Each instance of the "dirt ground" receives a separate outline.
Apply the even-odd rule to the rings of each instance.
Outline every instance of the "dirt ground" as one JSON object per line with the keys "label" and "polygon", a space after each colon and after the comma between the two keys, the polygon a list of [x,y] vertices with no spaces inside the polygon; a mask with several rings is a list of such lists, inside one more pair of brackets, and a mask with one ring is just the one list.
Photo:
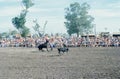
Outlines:
{"label": "dirt ground", "polygon": [[120,79],[120,48],[107,48],[102,47],[96,48],[89,47],[87,48],[82,48],[79,47],[75,48],[69,48],[70,50],[69,52],[59,56],[56,49],[53,49],[55,50],[49,52],[45,51],[43,52],[37,50],[39,49],[35,48],[0,48],[0,79]]}

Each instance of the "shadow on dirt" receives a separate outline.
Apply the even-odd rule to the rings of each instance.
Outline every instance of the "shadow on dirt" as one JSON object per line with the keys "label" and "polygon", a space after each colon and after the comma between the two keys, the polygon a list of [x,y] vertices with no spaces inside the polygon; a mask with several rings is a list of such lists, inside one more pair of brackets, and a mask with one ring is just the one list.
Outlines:
{"label": "shadow on dirt", "polygon": [[58,57],[62,55],[57,54],[59,55],[48,55],[48,57]]}

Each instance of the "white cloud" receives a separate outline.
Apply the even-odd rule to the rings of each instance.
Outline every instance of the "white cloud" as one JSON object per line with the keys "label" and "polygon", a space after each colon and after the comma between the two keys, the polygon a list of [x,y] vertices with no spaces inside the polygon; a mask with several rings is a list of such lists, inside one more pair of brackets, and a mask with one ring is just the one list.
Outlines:
{"label": "white cloud", "polygon": [[120,8],[120,1],[118,2],[116,2],[108,4],[108,7],[116,8]]}
{"label": "white cloud", "polygon": [[5,0],[0,0],[0,2],[3,2]]}
{"label": "white cloud", "polygon": [[97,9],[95,10],[96,9],[92,10],[91,9],[90,14],[96,17],[105,17],[103,18],[108,17],[110,18],[111,17],[120,17],[120,11],[116,11],[111,9]]}
{"label": "white cloud", "polygon": [[13,30],[16,28],[12,25],[12,22],[10,20],[6,22],[4,21],[5,22],[0,22],[0,32],[4,32],[7,31],[7,33],[10,29]]}
{"label": "white cloud", "polygon": [[[65,32],[66,30],[64,24],[65,18],[64,20],[64,15],[65,13],[64,8],[68,7],[71,2],[77,1],[79,0],[62,0],[58,1],[54,0],[33,0],[34,3],[35,1],[35,5],[29,9],[29,13],[27,15],[27,21],[26,25],[31,28],[32,28],[33,24],[34,25],[32,21],[35,19],[37,19],[39,24],[42,26],[43,26],[45,21],[47,20],[48,22],[46,29],[46,32],[54,32],[52,33],[59,32]],[[78,2],[82,3],[81,2],[81,1],[83,2],[87,1],[88,3],[93,4],[90,6],[92,6],[89,13],[91,15],[95,18],[95,23],[96,25],[98,30],[100,31],[101,30],[99,29],[104,30],[104,27],[110,28],[115,30],[115,32],[118,24],[119,26],[120,11],[117,9],[120,8],[120,2],[116,3],[109,2],[104,0],[82,0]],[[1,10],[0,11],[0,29],[3,30],[6,28],[7,29],[11,28],[10,29],[14,28],[14,27],[11,22],[11,17],[15,17],[15,16],[19,15],[22,9],[21,4],[21,0],[0,0],[0,4],[3,4],[1,5],[0,6]],[[105,5],[106,6],[100,4],[104,4],[102,3],[106,2]],[[115,27],[116,25],[116,28],[112,28]],[[11,5],[8,5],[9,4]],[[3,26],[5,27],[2,27]]]}
{"label": "white cloud", "polygon": [[57,11],[55,12],[59,11],[63,11],[65,9],[61,8],[49,8],[51,9],[47,8],[39,8],[33,7],[32,9],[32,7],[28,10],[31,12],[37,13],[40,12],[53,12]]}
{"label": "white cloud", "polygon": [[[0,0],[0,2],[16,2],[16,0]],[[18,1],[19,1],[20,0],[18,0]]]}
{"label": "white cloud", "polygon": [[63,33],[61,32],[66,33],[66,29],[64,25],[64,18],[59,16],[55,17],[57,16],[53,17],[51,16],[47,16],[45,17],[44,15],[43,17],[37,18],[32,18],[34,17],[28,18],[26,25],[27,26],[32,29],[32,26],[34,26],[34,23],[32,21],[35,19],[37,19],[38,22],[41,27],[41,29],[44,25],[45,21],[47,21],[46,30],[46,32],[50,34],[51,33],[58,33],[56,32]]}
{"label": "white cloud", "polygon": [[14,16],[19,14],[22,9],[19,7],[14,6],[12,7],[3,7],[2,11],[1,9],[0,12],[0,16],[3,16],[1,17],[6,16],[13,16],[14,14]]}
{"label": "white cloud", "polygon": [[[9,0],[5,0],[3,1],[12,2],[17,0],[11,0],[7,1]],[[19,1],[20,0],[18,0],[18,1]]]}
{"label": "white cloud", "polygon": [[96,24],[97,32],[105,31],[104,28],[108,28],[108,30],[106,31],[112,32],[110,33],[117,31],[118,31],[119,27],[120,13],[120,11],[115,9],[93,9],[95,10],[91,10],[89,14],[93,16],[95,18],[94,23]]}

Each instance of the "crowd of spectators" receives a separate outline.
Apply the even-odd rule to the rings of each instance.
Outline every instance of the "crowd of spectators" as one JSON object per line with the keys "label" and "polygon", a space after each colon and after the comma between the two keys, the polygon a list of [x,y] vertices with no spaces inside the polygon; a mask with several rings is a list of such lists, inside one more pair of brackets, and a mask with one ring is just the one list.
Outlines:
{"label": "crowd of spectators", "polygon": [[55,46],[54,47],[63,45],[63,43],[70,47],[120,47],[120,38],[118,37],[108,36],[110,37],[88,37],[90,36],[86,37],[78,37],[74,36],[65,38],[66,37],[58,36],[43,36],[45,37],[33,38],[15,38],[11,39],[3,38],[5,39],[0,39],[0,47],[36,47],[40,44],[44,43],[46,40],[47,38],[49,41],[51,46]]}

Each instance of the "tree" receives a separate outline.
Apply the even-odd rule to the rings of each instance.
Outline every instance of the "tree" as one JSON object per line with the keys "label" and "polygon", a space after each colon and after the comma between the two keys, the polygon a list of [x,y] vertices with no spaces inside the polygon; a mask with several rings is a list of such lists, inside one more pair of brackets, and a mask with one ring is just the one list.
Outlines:
{"label": "tree", "polygon": [[28,30],[30,29],[25,26],[26,20],[26,16],[28,12],[28,9],[34,5],[31,0],[22,0],[22,2],[25,8],[23,9],[19,16],[12,18],[12,22],[15,28],[18,29],[18,30],[20,33],[22,37],[26,37],[29,33],[30,31]]}
{"label": "tree", "polygon": [[26,10],[27,10],[35,4],[31,1],[33,0],[22,0],[23,5],[24,5]]}
{"label": "tree", "polygon": [[0,32],[0,39],[2,39],[2,34]]}
{"label": "tree", "polygon": [[32,21],[35,23],[35,26],[33,26],[34,31],[37,32],[37,33],[41,38],[42,34],[40,31],[40,26],[37,21],[37,20]]}
{"label": "tree", "polygon": [[9,32],[9,35],[15,35],[19,33],[15,30],[13,30]]}
{"label": "tree", "polygon": [[3,32],[2,34],[1,32],[1,37],[6,38],[10,37],[9,36],[9,33],[7,32]]}
{"label": "tree", "polygon": [[78,37],[80,35],[78,34],[89,33],[87,32],[91,31],[92,27],[93,29],[93,24],[92,23],[94,19],[92,16],[88,15],[88,11],[90,8],[90,6],[86,3],[81,4],[81,5],[77,2],[76,2],[72,4],[71,3],[69,7],[65,8],[66,15],[65,16],[66,22],[64,22],[67,29],[68,34],[70,35],[76,33]]}
{"label": "tree", "polygon": [[46,20],[43,27],[44,28],[40,28],[40,26],[37,21],[37,20],[32,21],[36,24],[33,26],[34,31],[39,35],[39,37],[43,36],[45,34],[45,30],[47,22]]}

